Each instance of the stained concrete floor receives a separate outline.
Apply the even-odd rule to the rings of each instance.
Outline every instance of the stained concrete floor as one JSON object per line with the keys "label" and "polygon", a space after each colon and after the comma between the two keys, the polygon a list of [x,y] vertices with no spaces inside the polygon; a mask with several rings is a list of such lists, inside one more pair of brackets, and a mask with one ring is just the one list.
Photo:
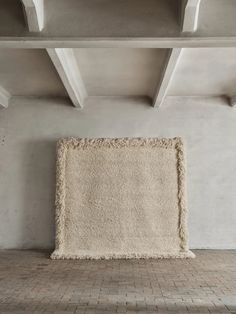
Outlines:
{"label": "stained concrete floor", "polygon": [[203,250],[195,251],[197,259],[183,260],[110,260],[106,261],[66,260],[53,261],[49,259],[49,252],[41,251],[21,251],[12,250],[8,251],[0,251],[0,313],[82,313],[91,314],[98,313],[102,314],[123,313],[143,313],[147,314],[158,313],[236,313],[236,251],[227,251]]}

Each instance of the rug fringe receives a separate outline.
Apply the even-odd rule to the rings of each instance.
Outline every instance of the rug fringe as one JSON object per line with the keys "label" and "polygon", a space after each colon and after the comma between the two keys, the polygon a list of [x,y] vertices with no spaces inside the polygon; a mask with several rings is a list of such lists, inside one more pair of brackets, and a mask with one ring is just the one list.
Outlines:
{"label": "rug fringe", "polygon": [[177,259],[195,258],[195,254],[191,251],[190,250],[182,252],[177,252],[176,254],[166,253],[161,254],[157,253],[150,254],[134,253],[125,254],[113,253],[109,253],[104,255],[96,254],[69,254],[61,253],[60,251],[56,250],[51,254],[50,258],[55,260],[58,259],[70,259],[74,260],[78,259],[89,260],[100,260],[121,259],[172,259],[179,258]]}

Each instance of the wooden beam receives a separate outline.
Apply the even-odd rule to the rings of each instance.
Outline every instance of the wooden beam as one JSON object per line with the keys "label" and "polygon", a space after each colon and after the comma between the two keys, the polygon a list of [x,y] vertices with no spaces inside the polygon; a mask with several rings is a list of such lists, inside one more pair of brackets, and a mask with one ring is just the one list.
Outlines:
{"label": "wooden beam", "polygon": [[23,5],[28,26],[30,32],[37,32],[41,31],[44,27],[44,0],[22,0]]}
{"label": "wooden beam", "polygon": [[0,105],[4,107],[5,108],[7,108],[9,103],[9,100],[11,96],[4,88],[0,86]]}
{"label": "wooden beam", "polygon": [[55,48],[57,49],[46,49],[60,77],[69,95],[71,100],[75,107],[82,108],[84,101],[87,96],[87,92],[84,85],[78,66],[73,50],[74,49]]}
{"label": "wooden beam", "polygon": [[157,90],[155,95],[153,99],[153,106],[157,108],[159,108],[162,104],[164,100],[175,71],[177,64],[179,60],[182,49],[180,48],[175,48],[170,51],[161,79],[157,87]]}
{"label": "wooden beam", "polygon": [[195,32],[197,29],[198,25],[198,21],[200,4],[201,0],[182,0],[182,7],[183,5],[182,14],[182,31],[185,32]]}

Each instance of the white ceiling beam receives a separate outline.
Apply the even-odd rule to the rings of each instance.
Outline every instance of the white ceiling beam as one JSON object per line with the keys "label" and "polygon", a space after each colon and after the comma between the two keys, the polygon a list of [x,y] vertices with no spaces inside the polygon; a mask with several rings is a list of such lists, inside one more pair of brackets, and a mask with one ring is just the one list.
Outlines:
{"label": "white ceiling beam", "polygon": [[28,26],[30,32],[37,32],[41,31],[44,27],[44,0],[22,0],[23,6],[24,6],[25,14]]}
{"label": "white ceiling beam", "polygon": [[0,86],[0,105],[5,108],[7,108],[9,104],[9,100],[11,96],[8,91],[4,89],[4,88]]}
{"label": "white ceiling beam", "polygon": [[174,74],[178,61],[179,61],[182,49],[180,48],[175,48],[170,50],[170,52],[164,69],[162,75],[160,82],[159,82],[155,96],[153,98],[153,105],[155,108],[159,108],[162,104],[165,98],[172,79],[173,79]]}
{"label": "white ceiling beam", "polygon": [[218,37],[203,37],[189,36],[175,37],[143,38],[110,38],[66,37],[42,37],[36,36],[12,37],[0,36],[0,48],[20,48],[24,49],[31,48],[39,48],[39,49],[64,47],[62,48],[205,48],[236,47],[236,36],[224,37],[226,36]]}
{"label": "white ceiling beam", "polygon": [[76,59],[74,54],[73,49],[67,48],[57,48],[53,49],[46,49],[60,77],[67,91],[72,102],[75,107],[82,108],[84,101],[87,96],[87,92],[82,79]]}
{"label": "white ceiling beam", "polygon": [[200,4],[201,0],[182,0],[182,7],[183,5],[182,12],[182,31],[185,32],[194,32],[197,30],[198,24],[199,12]]}

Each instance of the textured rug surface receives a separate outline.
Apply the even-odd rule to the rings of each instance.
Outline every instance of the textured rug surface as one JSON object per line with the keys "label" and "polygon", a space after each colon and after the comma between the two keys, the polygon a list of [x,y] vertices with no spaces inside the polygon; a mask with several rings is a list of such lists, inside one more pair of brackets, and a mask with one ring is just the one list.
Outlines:
{"label": "textured rug surface", "polygon": [[173,257],[178,258],[195,256],[188,249],[187,226],[187,212],[185,196],[185,165],[183,144],[180,138],[166,139],[149,138],[91,139],[80,139],[71,138],[58,141],[57,160],[56,218],[56,247],[51,257],[55,259],[64,258],[107,258],[146,258],[155,257],[162,258]]}

